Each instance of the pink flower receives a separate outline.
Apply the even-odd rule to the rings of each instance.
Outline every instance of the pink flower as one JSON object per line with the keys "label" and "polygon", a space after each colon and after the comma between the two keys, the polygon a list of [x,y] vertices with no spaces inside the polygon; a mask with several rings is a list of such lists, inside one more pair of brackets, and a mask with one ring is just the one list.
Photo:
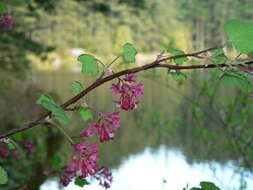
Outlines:
{"label": "pink flower", "polygon": [[0,14],[0,24],[2,24],[5,29],[11,29],[13,24],[13,20],[11,15],[8,13],[2,13],[4,14]]}
{"label": "pink flower", "polygon": [[7,158],[9,156],[10,152],[7,148],[3,147],[0,147],[0,158]]}
{"label": "pink flower", "polygon": [[24,140],[19,143],[26,149],[28,155],[29,154],[36,152],[36,147],[31,141],[27,140]]}
{"label": "pink flower", "polygon": [[115,103],[119,105],[121,109],[126,110],[131,110],[136,108],[139,103],[139,99],[143,94],[144,83],[143,85],[142,83],[135,85],[131,85],[127,83],[125,83],[121,81],[122,82],[120,82],[116,84],[112,84],[112,87],[109,89],[112,91],[113,95],[120,95],[120,97],[118,101],[115,101]]}
{"label": "pink flower", "polygon": [[119,112],[113,112],[112,114],[108,114],[100,113],[99,115],[100,117],[97,122],[93,123],[90,123],[88,128],[87,128],[77,137],[91,137],[95,135],[100,137],[100,142],[103,142],[108,141],[114,138],[116,130],[116,129],[120,127],[120,125],[119,120],[120,122]]}
{"label": "pink flower", "polygon": [[75,143],[71,146],[73,146],[75,150],[73,154],[72,159],[70,163],[61,174],[60,182],[65,186],[66,186],[71,182],[74,177],[78,177],[83,178],[87,177],[88,175],[93,176],[95,173],[97,169],[97,164],[99,160],[97,156],[98,154],[98,145],[94,144],[95,145],[89,145],[85,142],[78,142],[80,143]]}
{"label": "pink flower", "polygon": [[110,188],[110,184],[111,184],[113,179],[111,171],[106,167],[104,166],[100,166],[102,167],[98,167],[97,170],[97,171],[94,177],[98,180],[99,180],[99,184],[107,189],[108,188]]}
{"label": "pink flower", "polygon": [[122,79],[130,83],[135,82],[136,82],[136,80],[137,74],[135,73],[130,73],[132,74],[128,74],[125,76],[126,77]]}
{"label": "pink flower", "polygon": [[16,149],[12,151],[12,157],[15,161],[16,160],[19,158],[20,154],[20,152]]}

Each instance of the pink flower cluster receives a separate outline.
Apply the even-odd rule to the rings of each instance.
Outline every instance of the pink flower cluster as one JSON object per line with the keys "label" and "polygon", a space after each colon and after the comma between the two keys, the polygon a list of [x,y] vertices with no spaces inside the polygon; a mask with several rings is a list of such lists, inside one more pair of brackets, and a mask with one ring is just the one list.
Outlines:
{"label": "pink flower cluster", "polygon": [[0,24],[3,25],[4,28],[7,29],[11,29],[13,25],[13,20],[12,16],[8,13],[2,13],[4,14],[0,14]]}
{"label": "pink flower cluster", "polygon": [[[0,146],[0,158],[4,159],[10,157],[15,160],[19,158],[20,152],[16,149],[11,149],[13,150],[8,149],[5,145],[1,145],[3,146]],[[19,142],[18,142],[24,149],[25,150],[27,155],[29,155],[36,152],[36,147],[31,141],[27,140],[23,140]]]}
{"label": "pink flower cluster", "polygon": [[[73,143],[74,151],[71,162],[65,169],[62,173],[60,180],[63,185],[66,186],[71,182],[73,178],[79,177],[81,179],[86,178],[88,175],[93,177],[98,180],[100,184],[107,189],[112,182],[112,175],[110,171],[107,167],[102,166],[98,166],[98,144],[89,145],[85,142]],[[114,95],[120,95],[119,100],[114,102],[122,109],[125,110],[132,110],[136,108],[139,103],[140,96],[144,95],[143,94],[143,89],[144,85],[142,83],[138,84],[131,84],[136,82],[136,74],[128,74],[116,84],[112,84],[112,86],[110,89]],[[100,113],[97,122],[89,123],[88,126],[82,133],[74,137],[83,137],[87,138],[92,137],[99,137],[99,142],[105,142],[114,139],[116,131],[120,126],[120,112],[114,112],[110,114]]]}
{"label": "pink flower cluster", "polygon": [[90,123],[88,128],[85,129],[84,132],[79,135],[79,137],[87,137],[98,136],[100,140],[100,142],[103,142],[108,141],[114,138],[116,130],[116,129],[120,127],[120,125],[119,120],[120,122],[119,112],[114,112],[111,114],[98,113],[100,117],[97,122],[93,123]]}
{"label": "pink flower cluster", "polygon": [[89,145],[85,142],[81,142],[77,143],[74,143],[73,146],[75,151],[72,157],[71,163],[66,167],[61,176],[60,181],[64,186],[66,186],[71,182],[73,178],[78,177],[81,179],[86,178],[88,175],[93,176],[97,179],[100,180],[100,184],[106,188],[109,188],[112,181],[112,176],[110,171],[103,168],[107,168],[105,167],[99,167],[97,164],[99,160],[98,155],[98,146],[97,144],[91,145]]}
{"label": "pink flower cluster", "polygon": [[118,101],[115,101],[115,103],[119,105],[121,109],[126,110],[131,110],[136,108],[139,103],[139,97],[143,95],[143,91],[144,85],[143,83],[135,84],[137,85],[129,84],[136,82],[136,75],[134,72],[133,74],[129,74],[124,77],[123,80],[118,80],[120,81],[116,84],[112,84],[112,87],[109,89],[111,90],[113,95],[120,95],[120,97]]}

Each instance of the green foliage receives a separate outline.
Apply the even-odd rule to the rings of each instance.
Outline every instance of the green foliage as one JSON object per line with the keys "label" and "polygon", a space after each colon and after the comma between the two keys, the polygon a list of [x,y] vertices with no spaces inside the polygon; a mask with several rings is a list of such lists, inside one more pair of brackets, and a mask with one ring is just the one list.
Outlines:
{"label": "green foliage", "polygon": [[57,118],[60,123],[64,125],[68,124],[70,120],[69,119],[65,113],[63,108],[55,104],[53,98],[47,94],[43,93],[45,94],[41,94],[39,98],[36,102],[36,104],[40,104],[41,105],[46,109],[52,112],[53,115]]}
{"label": "green foliage", "polygon": [[78,94],[83,90],[84,90],[84,88],[82,84],[80,82],[76,81],[72,83],[72,93],[74,96]]}
{"label": "green foliage", "polygon": [[135,62],[135,57],[137,53],[137,51],[133,45],[129,43],[126,43],[125,45],[124,43],[122,55],[124,61],[127,63]]}
{"label": "green foliage", "polygon": [[185,73],[181,72],[169,72],[169,73],[175,81],[177,81],[180,85],[184,83],[187,79],[187,75]]}
{"label": "green foliage", "polygon": [[248,79],[243,73],[237,72],[228,72],[224,74],[221,79],[222,84],[226,87],[235,85],[236,86],[244,92],[247,93],[251,91],[252,89],[252,87]]}
{"label": "green foliage", "polygon": [[213,60],[214,64],[225,64],[227,61],[228,60],[224,53],[223,49],[222,48],[216,49],[210,52],[212,53],[211,59]]}
{"label": "green foliage", "polygon": [[253,23],[250,23],[237,20],[231,20],[224,24],[224,26],[225,30],[228,35],[229,38],[232,43],[239,52],[244,53],[248,55],[251,55],[253,52]]}
{"label": "green foliage", "polygon": [[77,112],[80,114],[81,118],[85,121],[92,120],[93,118],[93,116],[91,110],[86,108],[80,108]]}
{"label": "green foliage", "polygon": [[52,168],[57,171],[60,172],[62,170],[63,166],[63,164],[60,156],[58,155],[54,155],[52,159]]}
{"label": "green foliage", "polygon": [[0,14],[4,13],[5,9],[5,4],[2,2],[0,2]]}
{"label": "green foliage", "polygon": [[[182,58],[178,58],[174,59],[174,61],[175,63],[180,65],[181,64],[182,64],[187,61],[188,61],[188,58],[186,57],[180,57]],[[184,52],[184,51],[179,50],[175,49],[174,49],[172,53],[173,56],[180,55],[186,54]]]}
{"label": "green foliage", "polygon": [[3,185],[1,184],[6,184],[8,181],[8,176],[4,168],[0,166],[0,184]]}
{"label": "green foliage", "polygon": [[191,188],[191,190],[220,190],[219,186],[218,188],[214,183],[208,182],[200,182],[200,184],[201,188],[196,188],[198,187]]}
{"label": "green foliage", "polygon": [[16,149],[16,144],[15,146],[14,142],[11,141],[6,143],[9,149],[12,150]]}
{"label": "green foliage", "polygon": [[85,186],[86,185],[91,184],[85,179],[76,178],[75,180],[75,184],[81,187]]}
{"label": "green foliage", "polygon": [[98,62],[94,56],[87,54],[83,54],[79,56],[77,60],[82,63],[82,72],[83,74],[87,74],[89,73],[93,75],[94,76],[96,76],[99,72]]}

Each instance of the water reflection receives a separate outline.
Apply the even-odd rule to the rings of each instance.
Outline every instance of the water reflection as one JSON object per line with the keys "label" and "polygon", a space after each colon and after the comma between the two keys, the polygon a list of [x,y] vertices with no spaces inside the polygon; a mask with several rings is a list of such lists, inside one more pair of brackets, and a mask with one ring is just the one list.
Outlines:
{"label": "water reflection", "polygon": [[[253,185],[253,178],[249,176],[244,177],[242,173],[235,173],[236,167],[230,161],[222,165],[216,162],[202,163],[204,162],[192,164],[187,163],[186,158],[180,151],[166,148],[166,146],[161,146],[156,150],[146,148],[143,152],[136,155],[131,155],[120,165],[118,169],[114,169],[113,172],[114,181],[110,190],[138,190],[142,189],[149,190],[163,190],[167,189],[172,190],[182,190],[186,185],[188,183],[190,187],[197,186],[200,181],[211,181],[215,183],[224,190],[231,190],[240,188],[242,177],[246,182],[248,189],[252,189]],[[60,189],[56,180],[49,180],[41,186],[40,190],[56,190]],[[87,190],[103,190],[96,182],[92,182],[92,183],[84,188]],[[83,189],[72,184],[67,187],[63,190],[79,190]]]}

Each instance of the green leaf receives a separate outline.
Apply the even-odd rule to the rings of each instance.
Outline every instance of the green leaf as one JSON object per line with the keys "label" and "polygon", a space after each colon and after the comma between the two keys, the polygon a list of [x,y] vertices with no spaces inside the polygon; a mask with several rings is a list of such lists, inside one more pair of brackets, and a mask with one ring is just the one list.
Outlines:
{"label": "green leaf", "polygon": [[135,57],[137,53],[137,51],[133,45],[129,43],[125,43],[127,44],[124,44],[123,49],[123,54],[122,52],[123,60],[127,63],[135,62]]}
{"label": "green leaf", "polygon": [[243,74],[236,72],[238,73],[232,72],[234,73],[227,73],[223,75],[221,80],[222,84],[226,87],[233,85],[237,86],[239,88],[244,92],[247,93],[251,91],[252,89],[252,87],[246,76],[243,75]]}
{"label": "green leaf", "polygon": [[222,48],[217,48],[219,49],[215,49],[211,51],[212,57],[222,56],[226,55],[225,54]]}
{"label": "green leaf", "polygon": [[179,84],[183,84],[187,79],[187,75],[185,73],[179,72],[172,72],[168,73],[171,74],[172,78],[178,82]]}
{"label": "green leaf", "polygon": [[63,108],[55,104],[52,104],[52,110],[51,110],[53,115],[56,117],[61,124],[66,125],[70,122],[70,120],[67,116]]}
{"label": "green leaf", "polygon": [[219,186],[218,188],[214,183],[208,182],[200,182],[200,184],[203,190],[220,190]]}
{"label": "green leaf", "polygon": [[41,104],[42,106],[44,102],[54,102],[53,98],[49,95],[44,93],[42,93],[39,98],[36,102],[36,104]]}
{"label": "green leaf", "polygon": [[6,184],[8,181],[8,176],[4,168],[0,166],[0,184],[3,185],[1,184]]}
{"label": "green leaf", "polygon": [[87,140],[85,137],[72,137],[73,142],[75,143],[79,142],[83,142]]}
{"label": "green leaf", "polygon": [[[178,58],[174,59],[174,61],[175,63],[180,65],[181,64],[182,64],[187,61],[188,61],[188,58],[186,57],[180,57],[182,58]],[[172,56],[181,55],[185,54],[184,51],[179,50],[175,49],[174,49],[172,53],[174,55]]]}
{"label": "green leaf", "polygon": [[200,188],[194,187],[189,190],[203,190]]}
{"label": "green leaf", "polygon": [[22,137],[22,133],[18,132],[20,133],[14,133],[16,134],[12,135],[12,139],[18,141],[22,140],[23,138]]}
{"label": "green leaf", "polygon": [[54,155],[52,161],[52,168],[56,170],[57,171],[61,171],[63,167],[63,164],[61,159],[60,156],[56,155]]}
{"label": "green leaf", "polygon": [[226,22],[224,26],[224,28],[229,38],[229,39],[237,50],[242,53],[249,55],[252,53],[253,53],[253,23],[250,23],[237,20],[231,20],[227,22]]}
{"label": "green leaf", "polygon": [[84,87],[83,86],[80,82],[76,81],[72,83],[72,93],[74,96],[78,94],[82,91],[83,91]]}
{"label": "green leaf", "polygon": [[224,52],[222,48],[219,48],[211,51],[212,55],[212,59],[214,62],[214,64],[225,64],[227,61],[228,60],[227,57],[226,57]]}
{"label": "green leaf", "polygon": [[10,141],[11,142],[6,142],[7,145],[10,150],[16,149],[16,147],[14,143]]}
{"label": "green leaf", "polygon": [[80,179],[78,176],[75,180],[75,184],[78,186],[82,187],[86,185],[91,184],[85,179]]}
{"label": "green leaf", "polygon": [[91,55],[87,54],[84,54],[80,55],[77,59],[78,61],[82,63],[82,72],[83,74],[87,74],[89,73],[93,75],[94,76],[96,76],[99,72],[98,62],[97,61],[95,57]]}
{"label": "green leaf", "polygon": [[5,4],[2,2],[0,2],[0,14],[3,14],[5,10]]}
{"label": "green leaf", "polygon": [[36,100],[36,104],[40,104],[46,109],[52,112],[53,115],[57,118],[60,123],[64,125],[68,124],[70,120],[69,119],[65,113],[62,107],[59,106],[55,104],[53,98],[50,96],[46,94],[41,94],[41,95],[37,101]]}
{"label": "green leaf", "polygon": [[86,108],[80,108],[77,112],[80,114],[81,118],[85,121],[92,120],[93,118],[93,116],[91,110]]}

